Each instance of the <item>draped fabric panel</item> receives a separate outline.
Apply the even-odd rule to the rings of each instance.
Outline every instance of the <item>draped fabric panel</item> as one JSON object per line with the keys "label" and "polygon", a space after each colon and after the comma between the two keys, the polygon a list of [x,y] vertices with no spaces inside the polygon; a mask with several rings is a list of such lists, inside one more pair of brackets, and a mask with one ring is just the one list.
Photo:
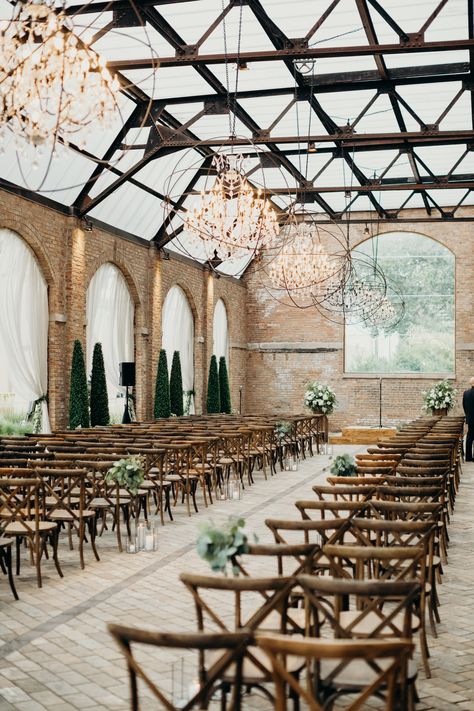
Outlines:
{"label": "draped fabric panel", "polygon": [[[20,236],[8,229],[0,229],[0,393],[14,393],[12,405],[15,410],[26,412],[34,401],[46,396],[48,387],[48,326],[49,318],[47,285],[33,252]],[[47,403],[42,400],[42,432],[50,433],[50,427]]]}
{"label": "draped fabric panel", "polygon": [[[194,389],[194,318],[189,302],[184,292],[179,286],[175,285],[168,292],[163,305],[162,318],[162,347],[166,350],[169,370],[171,366],[174,351],[179,351],[182,371],[183,389],[185,393]],[[191,400],[190,412],[194,414],[194,396]]]}
{"label": "draped fabric panel", "polygon": [[93,348],[96,342],[102,343],[110,410],[111,414],[117,417],[123,409],[124,405],[123,396],[126,390],[120,386],[119,363],[124,362],[134,361],[134,304],[126,281],[121,271],[114,265],[110,263],[104,263],[96,272],[91,280],[87,291],[86,300],[87,334],[87,371],[90,376],[92,365]]}
{"label": "draped fabric panel", "polygon": [[216,355],[218,362],[220,357],[225,356],[227,365],[229,365],[229,348],[228,325],[226,306],[221,298],[215,303],[213,322],[213,354]]}

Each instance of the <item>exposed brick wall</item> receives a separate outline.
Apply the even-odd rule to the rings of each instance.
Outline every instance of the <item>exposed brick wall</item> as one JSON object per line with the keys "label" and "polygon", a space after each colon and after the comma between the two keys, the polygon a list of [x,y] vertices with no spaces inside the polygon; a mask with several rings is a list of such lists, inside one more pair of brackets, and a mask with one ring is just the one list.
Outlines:
{"label": "exposed brick wall", "polygon": [[[303,410],[302,397],[305,385],[308,381],[317,378],[332,385],[336,391],[339,402],[338,409],[331,418],[331,427],[335,429],[348,424],[361,424],[376,425],[379,421],[379,379],[344,376],[344,328],[323,319],[315,309],[301,310],[287,307],[275,301],[262,286],[261,275],[248,273],[245,279],[248,289],[248,339],[250,346],[248,353],[247,378],[250,385],[247,389],[246,405],[247,411],[264,412],[298,412]],[[379,232],[411,231],[432,237],[453,251],[456,258],[456,385],[461,390],[467,387],[469,378],[474,375],[474,248],[474,223],[449,223],[422,223],[382,224]],[[420,415],[422,402],[420,393],[437,380],[423,377],[400,376],[393,378],[384,378],[382,385],[382,416],[384,424],[396,423]],[[352,247],[365,239],[363,224],[351,226]],[[403,217],[420,217],[424,214],[414,210],[404,212]],[[467,209],[456,214],[470,214]]]}
{"label": "exposed brick wall", "polygon": [[161,308],[169,288],[178,283],[187,294],[195,319],[195,370],[196,410],[202,412],[209,358],[212,350],[212,321],[215,302],[222,296],[227,306],[231,344],[230,373],[234,403],[238,398],[238,388],[243,379],[246,365],[246,351],[233,345],[246,344],[246,286],[233,279],[212,277],[205,269],[178,258],[163,259],[154,246],[128,240],[94,227],[92,231],[85,231],[77,220],[0,190],[0,226],[12,229],[24,238],[35,254],[48,285],[50,320],[48,347],[50,413],[53,427],[64,427],[67,421],[70,364],[74,339],[80,338],[85,348],[86,334],[86,291],[92,276],[103,263],[112,262],[121,270],[127,282],[135,307],[135,355],[137,374],[137,413],[140,418],[151,417],[157,360],[161,344]]}

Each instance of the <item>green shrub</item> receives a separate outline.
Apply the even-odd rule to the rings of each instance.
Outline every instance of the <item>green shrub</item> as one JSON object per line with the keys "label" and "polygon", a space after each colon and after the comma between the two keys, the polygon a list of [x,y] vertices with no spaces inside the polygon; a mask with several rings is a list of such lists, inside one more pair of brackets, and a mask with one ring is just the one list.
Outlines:
{"label": "green shrub", "polygon": [[183,401],[183,394],[182,375],[180,357],[179,351],[174,351],[170,377],[170,409],[173,414],[177,416],[181,416],[184,414]]}
{"label": "green shrub", "polygon": [[206,408],[207,414],[220,413],[221,411],[220,391],[218,369],[216,356],[214,354],[211,358],[209,371]]}
{"label": "green shrub", "polygon": [[92,426],[99,425],[108,425],[110,422],[107,388],[105,370],[102,348],[101,343],[96,343],[94,347],[92,365],[91,381],[90,404],[90,417]]}
{"label": "green shrub", "polygon": [[27,421],[25,416],[21,414],[6,413],[0,415],[0,435],[11,436],[18,436],[27,434],[33,432],[33,423]]}
{"label": "green shrub", "polygon": [[154,413],[154,418],[169,418],[171,414],[170,401],[170,392],[168,370],[167,357],[165,349],[161,349],[160,352],[158,364],[155,390]]}
{"label": "green shrub", "polygon": [[226,360],[224,356],[221,356],[219,362],[219,376],[220,398],[220,409],[221,413],[230,414],[232,410],[231,405],[231,401],[230,388]]}
{"label": "green shrub", "polygon": [[83,349],[80,341],[75,339],[74,344],[71,369],[69,409],[69,429],[75,429],[78,427],[89,427],[90,423],[89,414],[89,399],[86,372]]}

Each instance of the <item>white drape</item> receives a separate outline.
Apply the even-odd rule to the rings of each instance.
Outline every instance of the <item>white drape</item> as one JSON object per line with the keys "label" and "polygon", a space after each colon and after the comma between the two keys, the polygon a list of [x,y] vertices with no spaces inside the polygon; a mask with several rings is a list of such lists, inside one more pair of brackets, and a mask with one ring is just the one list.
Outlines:
{"label": "white drape", "polygon": [[[14,393],[13,403],[14,409],[26,411],[28,404],[46,395],[48,386],[48,324],[49,318],[47,285],[33,253],[20,236],[8,229],[0,229],[0,391],[4,393]],[[51,432],[47,404],[44,400],[41,405],[42,409],[42,432]]]}
{"label": "white drape", "polygon": [[123,409],[124,403],[122,399],[125,389],[120,387],[119,366],[120,362],[134,361],[134,304],[126,281],[120,270],[114,265],[110,263],[105,263],[96,271],[88,287],[86,300],[87,336],[87,361],[88,375],[91,371],[93,350],[96,341],[101,343],[103,352],[109,402],[109,408],[112,415],[118,416]]}
{"label": "white drape", "polygon": [[[183,392],[194,390],[194,319],[189,302],[184,292],[179,286],[175,285],[168,292],[163,305],[162,318],[162,348],[166,349],[169,370],[170,370],[174,351],[180,351],[183,387]],[[194,398],[192,396],[190,413],[194,413]]]}
{"label": "white drape", "polygon": [[218,362],[220,357],[224,356],[226,359],[227,366],[229,366],[229,349],[228,326],[227,313],[225,305],[222,299],[220,299],[215,303],[213,322],[213,354],[216,355]]}

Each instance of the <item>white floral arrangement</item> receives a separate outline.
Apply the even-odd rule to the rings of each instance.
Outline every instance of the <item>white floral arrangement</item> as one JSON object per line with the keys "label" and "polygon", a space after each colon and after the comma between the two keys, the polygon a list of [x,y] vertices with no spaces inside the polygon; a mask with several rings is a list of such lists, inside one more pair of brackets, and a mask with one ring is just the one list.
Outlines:
{"label": "white floral arrangement", "polygon": [[309,408],[315,413],[331,414],[333,411],[336,404],[336,396],[334,391],[327,385],[323,384],[318,381],[313,382],[308,384],[304,396],[304,405]]}
{"label": "white floral arrangement", "polygon": [[444,380],[437,383],[427,391],[423,392],[425,410],[431,412],[434,410],[449,410],[453,408],[457,392],[452,383],[447,380]]}

